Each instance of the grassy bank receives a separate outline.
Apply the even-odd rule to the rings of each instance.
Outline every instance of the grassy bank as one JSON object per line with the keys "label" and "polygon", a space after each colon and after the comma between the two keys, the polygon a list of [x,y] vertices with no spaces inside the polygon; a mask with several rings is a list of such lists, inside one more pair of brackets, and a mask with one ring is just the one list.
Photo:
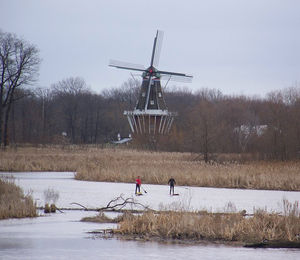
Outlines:
{"label": "grassy bank", "polygon": [[300,191],[300,162],[258,162],[236,163],[206,164],[202,161],[194,160],[198,156],[188,153],[178,153],[154,152],[120,149],[103,149],[92,147],[69,146],[64,148],[58,147],[39,148],[27,147],[15,149],[9,149],[5,151],[0,151],[0,171],[76,171],[76,179],[81,180],[97,181],[120,182],[134,182],[136,176],[141,175],[143,183],[160,184],[166,184],[171,175],[176,179],[177,185],[212,187],[239,188],[252,189],[266,189]]}
{"label": "grassy bank", "polygon": [[287,242],[300,242],[300,216],[293,213],[283,216],[276,214],[269,214],[263,211],[255,213],[253,217],[245,217],[241,214],[237,213],[227,214],[204,214],[184,212],[168,212],[157,214],[151,212],[147,212],[139,216],[127,215],[119,224],[119,228],[113,232],[132,238],[147,239],[202,241],[222,241],[248,243],[257,243],[265,240]]}
{"label": "grassy bank", "polygon": [[0,179],[0,219],[12,218],[35,217],[37,216],[36,209],[35,205],[31,197],[32,196],[24,196],[23,192],[21,188],[15,185],[13,181],[8,179]]}
{"label": "grassy bank", "polygon": [[282,213],[269,213],[263,210],[258,210],[252,215],[247,215],[244,211],[237,213],[236,212],[210,213],[206,211],[192,212],[180,209],[175,210],[153,211],[145,211],[141,214],[134,214],[126,212],[113,219],[109,218],[101,211],[98,216],[81,219],[84,221],[102,223],[118,223],[118,228],[110,231],[114,234],[119,235],[123,238],[130,239],[146,240],[202,242],[205,241],[214,241],[236,243],[241,245],[244,244],[269,243],[277,247],[288,247],[292,245],[300,247],[300,215],[299,202],[290,203],[289,201],[283,199],[282,209]]}

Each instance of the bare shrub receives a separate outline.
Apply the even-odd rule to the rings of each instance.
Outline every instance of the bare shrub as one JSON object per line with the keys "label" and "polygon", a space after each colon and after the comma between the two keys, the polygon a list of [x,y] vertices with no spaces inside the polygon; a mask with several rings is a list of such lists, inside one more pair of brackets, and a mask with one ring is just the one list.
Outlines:
{"label": "bare shrub", "polygon": [[59,192],[54,190],[53,188],[49,188],[46,190],[44,190],[44,196],[45,202],[50,204],[51,203],[55,204],[58,201],[59,197]]}
{"label": "bare shrub", "polygon": [[237,211],[235,204],[233,202],[229,202],[225,205],[224,212],[229,213],[236,213]]}

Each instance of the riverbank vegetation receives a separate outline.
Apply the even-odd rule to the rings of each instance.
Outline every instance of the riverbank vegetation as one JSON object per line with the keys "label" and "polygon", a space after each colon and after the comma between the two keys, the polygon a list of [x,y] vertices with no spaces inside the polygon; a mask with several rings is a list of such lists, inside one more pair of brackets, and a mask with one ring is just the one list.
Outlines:
{"label": "riverbank vegetation", "polygon": [[212,213],[204,214],[185,212],[168,212],[157,214],[151,212],[147,212],[141,215],[126,217],[119,223],[119,228],[113,233],[130,236],[133,238],[137,237],[145,239],[156,239],[188,240],[199,241],[203,240],[212,241],[227,241],[232,242],[255,243],[261,242],[265,240],[274,241],[299,241],[300,227],[300,217],[292,214],[283,216],[274,213],[272,214],[263,211],[259,211],[250,217],[244,217],[241,213],[221,214],[214,214]]}
{"label": "riverbank vegetation", "polygon": [[111,231],[113,233],[129,239],[184,241],[192,241],[196,242],[203,241],[216,241],[231,242],[243,244],[264,243],[276,243],[277,246],[283,245],[288,246],[292,242],[294,246],[300,246],[300,219],[299,202],[291,203],[283,199],[283,212],[279,213],[269,213],[263,210],[257,210],[251,215],[247,215],[244,211],[237,213],[230,212],[218,213],[210,213],[206,211],[196,212],[189,212],[184,210],[166,211],[146,211],[142,214],[132,214],[127,212],[114,219],[107,218],[102,211],[98,216],[81,220],[85,221],[118,223],[118,228]]}
{"label": "riverbank vegetation", "polygon": [[33,217],[37,217],[36,207],[31,196],[29,195],[24,195],[22,190],[20,187],[16,186],[12,179],[8,179],[2,178],[0,181],[0,219],[13,218]]}
{"label": "riverbank vegetation", "polygon": [[166,209],[158,211],[150,210],[146,210],[142,213],[137,214],[133,214],[127,211],[115,218],[109,218],[101,210],[98,216],[81,219],[83,221],[105,223],[118,223],[118,228],[109,231],[113,234],[119,235],[123,238],[130,239],[146,240],[202,242],[204,241],[223,242],[227,242],[248,245],[260,244],[264,246],[287,247],[300,247],[300,210],[298,201],[292,203],[284,199],[282,203],[282,212],[278,213],[270,213],[264,210],[258,209],[252,214],[248,215],[245,211],[237,212],[232,208],[228,211],[216,213],[210,213],[206,211],[188,211],[181,208],[170,210]]}
{"label": "riverbank vegetation", "polygon": [[176,179],[177,185],[229,188],[258,189],[281,190],[296,191],[300,190],[300,161],[289,161],[285,162],[279,161],[250,161],[242,163],[237,155],[227,156],[220,162],[214,162],[208,164],[201,160],[197,154],[188,153],[154,152],[126,149],[100,148],[89,146],[68,146],[64,147],[54,146],[48,147],[28,147],[10,148],[0,151],[0,171],[72,171],[76,172],[75,178],[79,180],[94,181],[121,182],[133,183],[137,175],[141,176],[143,183],[154,184],[166,184],[171,175]]}

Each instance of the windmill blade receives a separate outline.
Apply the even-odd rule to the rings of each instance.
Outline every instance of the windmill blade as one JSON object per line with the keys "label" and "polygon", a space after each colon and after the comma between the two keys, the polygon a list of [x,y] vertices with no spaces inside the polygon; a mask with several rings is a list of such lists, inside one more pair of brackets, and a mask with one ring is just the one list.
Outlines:
{"label": "windmill blade", "polygon": [[145,71],[145,67],[143,65],[131,63],[119,61],[117,60],[110,60],[109,65],[109,66],[114,67],[121,69],[133,70],[138,71]]}
{"label": "windmill blade", "polygon": [[178,82],[191,83],[192,81],[192,77],[183,76],[169,75],[165,74],[160,76],[161,80],[173,81]]}
{"label": "windmill blade", "polygon": [[168,75],[181,76],[189,78],[194,78],[192,77],[194,76],[183,73],[171,72],[165,71],[161,71],[159,70],[156,72],[162,75]]}
{"label": "windmill blade", "polygon": [[157,30],[157,32],[154,43],[153,51],[152,55],[151,66],[157,67],[159,63],[160,56],[162,44],[163,40],[164,32],[159,30]]}

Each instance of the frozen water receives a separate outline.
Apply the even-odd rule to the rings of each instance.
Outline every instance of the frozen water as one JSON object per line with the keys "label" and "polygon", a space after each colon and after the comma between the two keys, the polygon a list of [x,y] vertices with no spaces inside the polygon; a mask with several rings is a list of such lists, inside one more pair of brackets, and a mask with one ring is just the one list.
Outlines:
{"label": "frozen water", "polygon": [[[96,215],[96,212],[74,211],[65,211],[65,213],[59,213],[51,214],[37,218],[25,219],[9,219],[0,221],[0,259],[143,259],[258,259],[287,260],[300,258],[300,251],[291,249],[253,249],[210,244],[190,245],[148,242],[125,241],[114,239],[95,239],[94,235],[86,232],[98,229],[115,227],[115,224],[105,224],[78,222],[82,217]],[[175,191],[181,196],[169,197],[168,185],[144,185],[143,188],[148,192],[144,196],[134,197],[140,202],[154,208],[159,208],[162,203],[166,206],[183,207],[187,209],[207,209],[213,211],[222,211],[229,201],[239,210],[245,209],[250,213],[254,208],[266,208],[270,211],[282,211],[280,204],[284,197],[292,202],[299,199],[299,192],[268,191],[224,189],[189,187],[175,187]],[[44,191],[50,188],[59,192],[59,198],[57,202],[58,207],[74,207],[71,203],[76,202],[88,207],[99,207],[104,206],[112,199],[122,194],[126,197],[134,196],[134,184],[118,183],[105,183],[77,181],[73,179],[74,173],[44,173],[0,173],[0,175],[13,175],[17,185],[21,186],[26,193],[31,193],[39,206],[44,206]]]}
{"label": "frozen water", "polygon": [[152,259],[225,259],[264,259],[281,260],[298,259],[300,254],[300,250],[282,249],[252,249],[211,244],[191,245],[149,242],[124,241],[115,239],[95,239],[93,235],[85,232],[103,228],[113,228],[114,225],[78,222],[82,217],[95,214],[96,213],[77,211],[68,211],[65,213],[58,213],[32,219],[12,219],[0,221],[0,259],[89,259]]}
{"label": "frozen water", "polygon": [[200,210],[205,209],[214,212],[220,211],[223,212],[228,202],[235,207],[237,211],[245,210],[249,213],[253,213],[253,209],[265,209],[269,211],[282,212],[282,202],[284,198],[292,202],[300,199],[300,192],[261,190],[230,189],[193,187],[175,186],[175,192],[180,194],[180,196],[169,196],[169,187],[166,185],[152,185],[146,184],[141,186],[148,192],[142,196],[134,197],[135,185],[134,183],[116,183],[98,182],[78,181],[74,179],[74,173],[70,172],[36,172],[34,173],[0,173],[2,175],[14,176],[16,184],[23,188],[25,193],[32,193],[33,197],[36,201],[38,206],[42,206],[45,204],[44,191],[50,188],[59,193],[59,198],[56,204],[59,207],[75,207],[70,203],[74,202],[79,203],[87,207],[94,208],[106,206],[110,200],[117,197],[122,194],[126,197],[133,197],[139,202],[152,208],[157,209],[162,205],[175,208],[183,208],[189,210]]}

